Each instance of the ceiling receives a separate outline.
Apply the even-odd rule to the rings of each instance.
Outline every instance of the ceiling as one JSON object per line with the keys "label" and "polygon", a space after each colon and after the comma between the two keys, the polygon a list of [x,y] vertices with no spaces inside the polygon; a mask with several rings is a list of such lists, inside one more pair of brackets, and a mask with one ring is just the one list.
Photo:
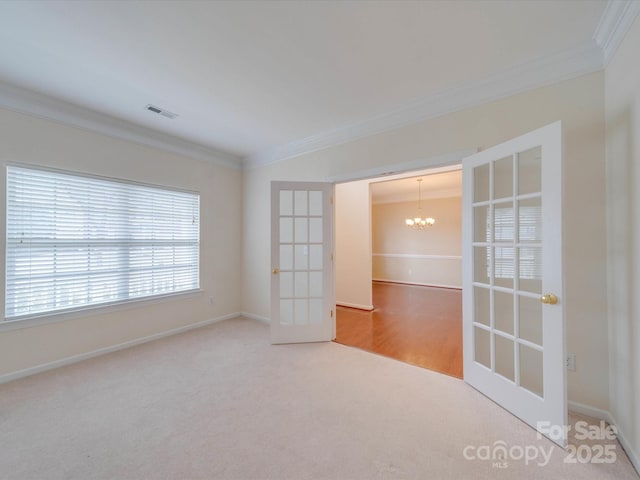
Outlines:
{"label": "ceiling", "polygon": [[[425,108],[447,92],[474,92],[490,80],[514,74],[521,67],[536,65],[550,74],[535,81],[543,83],[603,67],[602,52],[609,38],[601,32],[615,9],[603,1],[301,1],[45,1],[0,1],[0,83],[45,95],[84,109],[75,111],[97,112],[164,135],[165,142],[173,139],[236,162],[264,163],[372,133],[455,108],[455,102],[428,112]],[[149,103],[179,114],[174,121],[144,110]],[[468,102],[487,100],[483,97],[470,96]]]}

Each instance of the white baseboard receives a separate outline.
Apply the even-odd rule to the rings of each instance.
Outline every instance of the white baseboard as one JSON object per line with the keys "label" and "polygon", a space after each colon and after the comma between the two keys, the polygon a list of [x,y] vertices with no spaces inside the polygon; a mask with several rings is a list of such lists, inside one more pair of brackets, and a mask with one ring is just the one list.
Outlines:
{"label": "white baseboard", "polygon": [[569,410],[581,414],[605,421],[609,424],[615,426],[617,433],[617,438],[619,442],[639,475],[640,475],[640,455],[631,448],[624,431],[609,411],[593,407],[576,402],[569,401],[568,406]]}
{"label": "white baseboard", "polygon": [[0,375],[0,384],[68,365],[99,356],[152,341],[198,328],[233,318],[239,317],[241,314],[236,312],[211,319],[183,326],[170,330],[161,332],[132,340],[115,345],[76,355],[10,373]]}
{"label": "white baseboard", "polygon": [[336,302],[336,305],[351,308],[368,311],[372,311],[375,307],[372,305],[366,305],[356,304],[345,302]]}
{"label": "white baseboard", "polygon": [[441,284],[425,283],[408,281],[396,280],[381,278],[372,278],[373,281],[389,283],[393,283],[411,285],[424,286],[442,288],[462,290],[462,287],[458,285],[447,285]]}
{"label": "white baseboard", "polygon": [[265,324],[270,325],[271,321],[270,318],[246,312],[241,312],[240,315],[244,317],[258,321]]}
{"label": "white baseboard", "polygon": [[620,444],[624,450],[635,469],[637,474],[640,476],[640,454],[633,449],[630,443],[627,439],[626,435],[619,423],[616,422],[614,417],[610,413],[609,415],[612,420],[609,424],[615,425],[617,432],[617,438]]}
{"label": "white baseboard", "polygon": [[584,415],[595,418],[599,420],[603,420],[610,424],[614,424],[612,416],[609,411],[597,408],[587,405],[572,401],[568,401],[568,410]]}

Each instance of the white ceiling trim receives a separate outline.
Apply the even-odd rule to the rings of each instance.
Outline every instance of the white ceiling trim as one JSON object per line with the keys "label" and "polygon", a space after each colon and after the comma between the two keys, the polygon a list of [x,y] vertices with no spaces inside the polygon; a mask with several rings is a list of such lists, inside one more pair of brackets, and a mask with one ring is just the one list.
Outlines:
{"label": "white ceiling trim", "polygon": [[640,12],[640,2],[628,0],[624,1],[616,0],[610,0],[607,4],[599,22],[593,37],[597,44],[602,48],[604,57],[604,66],[608,65],[635,19]]}
{"label": "white ceiling trim", "polygon": [[80,128],[86,130],[156,148],[235,169],[241,169],[241,158],[223,151],[216,150],[154,130],[144,127],[56,99],[52,97],[4,83],[0,83],[0,107],[6,109],[39,117]]}
{"label": "white ceiling trim", "polygon": [[265,150],[249,156],[244,159],[245,168],[251,168],[278,162],[286,159],[409,125],[457,111],[470,108],[529,90],[545,86],[603,69],[603,50],[592,40],[575,48],[559,52],[554,55],[511,67],[481,80],[448,89],[385,114],[359,123],[310,136],[284,145]]}

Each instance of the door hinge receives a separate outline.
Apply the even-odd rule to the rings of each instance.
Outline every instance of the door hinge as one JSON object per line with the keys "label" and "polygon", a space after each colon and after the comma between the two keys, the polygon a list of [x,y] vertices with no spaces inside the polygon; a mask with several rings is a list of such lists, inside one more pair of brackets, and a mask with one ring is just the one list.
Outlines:
{"label": "door hinge", "polygon": [[331,205],[333,205],[334,201],[333,196],[332,197],[331,195],[330,200]]}
{"label": "door hinge", "polygon": [[332,252],[331,254],[331,261],[335,260],[334,259],[334,256]]}
{"label": "door hinge", "polygon": [[331,318],[333,318],[333,313],[334,315],[333,310],[331,310],[330,315]]}

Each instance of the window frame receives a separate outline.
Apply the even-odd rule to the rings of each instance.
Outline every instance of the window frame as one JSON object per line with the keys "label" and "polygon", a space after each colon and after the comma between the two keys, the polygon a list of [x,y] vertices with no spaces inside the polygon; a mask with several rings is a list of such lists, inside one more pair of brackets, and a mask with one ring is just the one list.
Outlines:
{"label": "window frame", "polygon": [[[201,231],[201,193],[197,191],[125,179],[32,164],[13,162],[4,162],[5,188],[5,207],[3,212],[5,222],[4,243],[4,261],[2,293],[4,309],[0,323],[0,331],[11,330],[67,320],[92,315],[96,315],[161,303],[191,296],[202,294],[201,281],[202,252]],[[9,169],[12,167],[65,175],[127,185],[143,187],[170,192],[186,193],[197,196],[198,206],[197,220],[198,224],[197,251],[198,258],[197,267],[197,288],[154,294],[131,298],[125,298],[100,303],[88,304],[6,317],[6,289],[7,285],[8,223]]]}

